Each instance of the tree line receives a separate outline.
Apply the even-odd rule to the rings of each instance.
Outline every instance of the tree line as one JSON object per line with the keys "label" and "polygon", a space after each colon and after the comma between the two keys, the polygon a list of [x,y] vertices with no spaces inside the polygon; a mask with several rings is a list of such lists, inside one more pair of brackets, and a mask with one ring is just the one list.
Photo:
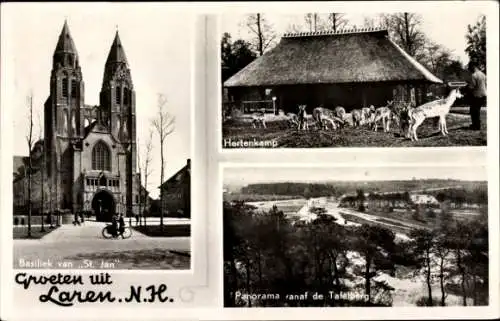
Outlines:
{"label": "tree line", "polygon": [[[394,193],[402,194],[416,190],[422,190],[436,188],[444,188],[449,187],[451,189],[434,191],[430,190],[421,193],[433,195],[442,200],[456,198],[464,203],[466,202],[483,204],[487,199],[487,183],[485,182],[450,180],[428,179],[424,180],[401,180],[379,181],[337,181],[326,183],[304,183],[290,182],[262,183],[250,184],[240,189],[241,194],[300,196],[307,198],[316,197],[331,196],[338,197],[344,194],[357,193],[359,189],[359,186],[363,186],[363,190],[370,193],[379,193],[399,191]],[[462,186],[459,188],[451,188],[453,186]]]}
{"label": "tree line", "polygon": [[[336,220],[318,209],[318,218],[307,224],[296,224],[286,218],[283,212],[274,207],[266,215],[258,214],[254,207],[241,202],[225,203],[223,215],[224,263],[224,303],[226,307],[285,306],[392,306],[395,290],[381,274],[399,278],[404,269],[411,275],[420,277],[427,290],[414,304],[419,305],[447,305],[447,296],[453,294],[460,296],[462,305],[488,305],[488,246],[487,213],[472,222],[465,223],[449,220],[432,230],[415,230],[410,233],[411,241],[397,242],[395,232],[376,225],[349,226],[337,224]],[[293,294],[304,294],[307,290],[307,295],[298,300],[288,297]],[[312,293],[322,293],[324,300],[313,300]],[[256,295],[261,293],[274,294],[272,299]],[[434,290],[436,286],[441,290],[437,294]],[[246,297],[242,293],[251,295]]]}

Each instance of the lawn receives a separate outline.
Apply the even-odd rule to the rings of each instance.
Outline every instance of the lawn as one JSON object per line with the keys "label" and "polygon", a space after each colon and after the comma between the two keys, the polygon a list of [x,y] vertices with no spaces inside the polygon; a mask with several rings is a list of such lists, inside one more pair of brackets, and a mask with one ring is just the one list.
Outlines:
{"label": "lawn", "polygon": [[286,124],[281,120],[267,123],[267,128],[254,128],[250,126],[234,125],[226,122],[223,127],[223,141],[229,139],[233,141],[275,141],[277,147],[293,148],[336,147],[422,147],[445,146],[487,146],[486,131],[486,110],[481,110],[482,127],[480,131],[469,130],[470,120],[466,110],[461,109],[447,115],[448,136],[442,136],[438,131],[437,126],[432,119],[428,119],[419,127],[417,134],[419,138],[419,142],[413,142],[399,133],[399,129],[393,128],[387,133],[381,131],[375,132],[368,127],[354,128],[343,128],[335,131],[327,130],[317,130],[299,131],[295,129],[286,128]]}
{"label": "lawn", "polygon": [[163,231],[159,225],[137,226],[133,226],[132,228],[137,231],[145,235],[152,237],[189,237],[191,234],[191,224],[171,225],[163,225]]}
{"label": "lawn", "polygon": [[41,233],[41,227],[39,226],[32,226],[31,231],[31,237],[28,237],[28,227],[26,226],[14,226],[13,229],[13,239],[39,239],[46,235],[47,234],[57,229],[57,227],[51,228],[48,226],[45,227],[45,231]]}

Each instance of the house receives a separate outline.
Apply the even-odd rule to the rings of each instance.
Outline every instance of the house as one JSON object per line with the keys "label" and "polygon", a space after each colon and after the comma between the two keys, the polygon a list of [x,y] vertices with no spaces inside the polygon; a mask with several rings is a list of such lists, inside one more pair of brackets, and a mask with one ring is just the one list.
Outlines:
{"label": "house", "polygon": [[163,195],[163,204],[162,206],[165,216],[185,217],[190,219],[191,213],[191,186],[190,182],[191,168],[191,162],[188,158],[186,165],[177,172],[160,186],[160,191]]}
{"label": "house", "polygon": [[297,105],[305,104],[309,113],[314,107],[321,106],[332,109],[342,105],[347,111],[372,105],[376,107],[385,106],[388,100],[416,105],[427,101],[426,91],[430,85],[443,83],[440,80],[390,39],[386,29],[362,29],[284,34],[277,46],[255,60],[223,83],[228,92],[228,104],[245,112],[263,108],[276,111],[296,112]]}
{"label": "house", "polygon": [[434,196],[426,194],[414,194],[410,195],[410,197],[411,201],[416,205],[437,205],[441,204],[439,202]]}

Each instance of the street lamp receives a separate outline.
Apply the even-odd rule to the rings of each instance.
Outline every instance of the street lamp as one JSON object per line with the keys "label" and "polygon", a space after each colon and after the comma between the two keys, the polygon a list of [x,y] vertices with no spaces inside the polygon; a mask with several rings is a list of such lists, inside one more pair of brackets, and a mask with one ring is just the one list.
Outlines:
{"label": "street lamp", "polygon": [[273,105],[273,111],[276,116],[276,103],[277,97],[275,96],[272,97]]}

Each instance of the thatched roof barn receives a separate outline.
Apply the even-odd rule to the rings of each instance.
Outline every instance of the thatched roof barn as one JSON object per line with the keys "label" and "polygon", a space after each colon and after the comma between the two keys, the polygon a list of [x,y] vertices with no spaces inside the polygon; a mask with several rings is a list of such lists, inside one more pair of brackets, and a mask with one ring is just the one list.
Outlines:
{"label": "thatched roof barn", "polygon": [[[394,90],[399,86],[414,87],[442,82],[401,48],[389,39],[387,29],[362,29],[336,32],[312,32],[293,34],[285,34],[277,46],[254,61],[223,83],[233,100],[268,100],[275,96],[275,102],[281,109],[292,109],[286,105],[305,104],[310,108],[320,105],[327,107],[341,105],[345,107],[358,108],[368,105],[383,105],[387,100],[409,98]],[[408,89],[406,95],[410,95]],[[412,99],[418,100],[418,96]]]}

